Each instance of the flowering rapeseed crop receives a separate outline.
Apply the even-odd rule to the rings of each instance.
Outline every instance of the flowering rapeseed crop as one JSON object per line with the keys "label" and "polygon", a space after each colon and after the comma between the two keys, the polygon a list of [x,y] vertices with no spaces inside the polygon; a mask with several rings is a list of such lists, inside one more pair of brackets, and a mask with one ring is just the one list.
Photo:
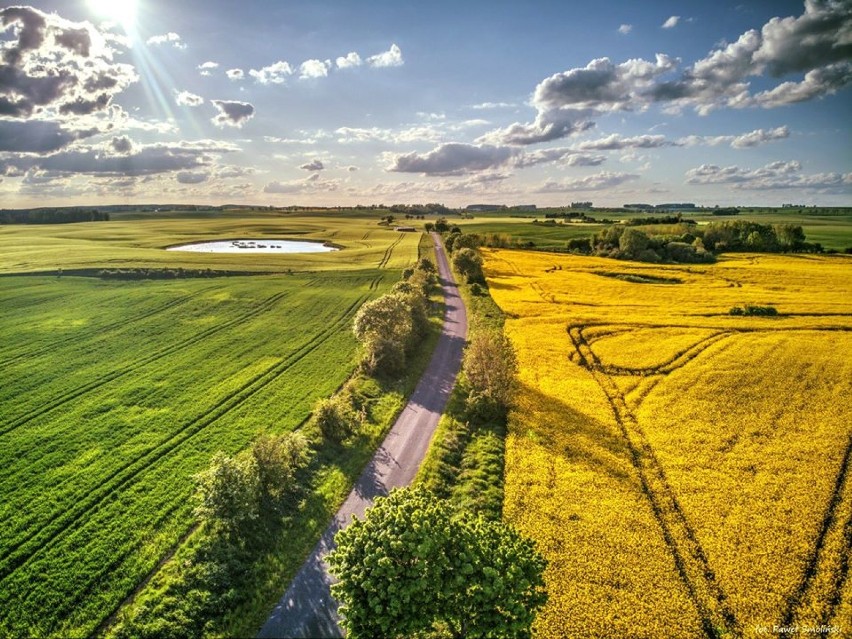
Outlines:
{"label": "flowering rapeseed crop", "polygon": [[[852,408],[852,258],[738,254],[713,265],[648,265],[593,258],[500,250],[484,252],[486,272],[493,297],[507,315],[506,330],[518,353],[520,391],[511,419],[506,454],[505,517],[536,540],[550,562],[547,574],[550,600],[535,626],[540,637],[757,636],[774,625],[809,627],[824,625],[851,632],[850,547],[852,543]],[[778,317],[734,317],[729,308],[751,303],[777,307]]]}

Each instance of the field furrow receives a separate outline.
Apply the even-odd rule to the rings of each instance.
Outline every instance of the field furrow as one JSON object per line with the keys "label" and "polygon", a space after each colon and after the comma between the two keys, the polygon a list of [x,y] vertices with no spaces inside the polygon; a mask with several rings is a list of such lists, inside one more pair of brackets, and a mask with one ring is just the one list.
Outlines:
{"label": "field furrow", "polygon": [[343,327],[367,296],[363,296],[350,305],[337,320],[307,342],[296,349],[290,357],[258,374],[221,401],[213,410],[182,426],[172,437],[138,458],[130,460],[115,472],[102,480],[100,487],[61,516],[9,548],[9,552],[0,561],[0,584],[14,571],[46,548],[64,531],[71,529],[82,518],[103,503],[109,496],[122,490],[140,473],[150,468],[161,458],[171,453],[188,440],[244,402],[313,351],[320,344]]}
{"label": "field furrow", "polygon": [[569,327],[568,331],[575,349],[607,397],[620,430],[629,448],[632,461],[638,473],[643,489],[673,555],[680,574],[700,615],[705,633],[709,637],[721,637],[731,633],[740,634],[739,625],[727,602],[727,598],[717,582],[713,571],[691,525],[687,519],[659,461],[623,396],[583,336],[583,327]]}

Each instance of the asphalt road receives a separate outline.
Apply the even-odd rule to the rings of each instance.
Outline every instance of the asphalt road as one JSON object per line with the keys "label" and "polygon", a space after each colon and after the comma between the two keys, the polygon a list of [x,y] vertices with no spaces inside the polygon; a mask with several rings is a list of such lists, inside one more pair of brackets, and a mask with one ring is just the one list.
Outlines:
{"label": "asphalt road", "polygon": [[467,332],[467,314],[448,264],[446,255],[438,234],[431,234],[436,247],[439,273],[446,305],[443,329],[430,363],[407,404],[379,449],[360,477],[354,488],[258,634],[259,638],[330,638],[344,636],[338,625],[337,603],[330,594],[331,577],[323,557],[334,547],[333,538],[336,533],[350,523],[355,516],[361,518],[376,497],[387,495],[391,489],[410,484],[425,456],[436,427],[445,407],[459,371]]}

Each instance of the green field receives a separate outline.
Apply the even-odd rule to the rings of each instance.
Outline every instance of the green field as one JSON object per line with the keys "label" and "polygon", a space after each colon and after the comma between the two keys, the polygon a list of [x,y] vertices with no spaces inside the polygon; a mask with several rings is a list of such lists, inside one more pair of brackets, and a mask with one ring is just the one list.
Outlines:
{"label": "green field", "polygon": [[[356,363],[356,345],[348,326],[361,303],[386,291],[398,278],[400,269],[417,259],[419,233],[401,234],[376,226],[377,218],[238,219],[227,216],[207,220],[157,219],[0,228],[0,429],[0,615],[0,636],[87,636],[93,633],[178,545],[192,526],[192,475],[205,467],[217,449],[231,454],[247,446],[260,430],[283,433],[301,426],[318,397],[329,395],[347,378]],[[162,246],[203,238],[296,237],[302,235],[337,242],[345,249],[320,256],[274,255],[195,255],[162,251]],[[183,267],[271,273],[266,275],[129,281],[67,276],[69,270],[119,267]],[[65,275],[13,274],[61,269]]]}

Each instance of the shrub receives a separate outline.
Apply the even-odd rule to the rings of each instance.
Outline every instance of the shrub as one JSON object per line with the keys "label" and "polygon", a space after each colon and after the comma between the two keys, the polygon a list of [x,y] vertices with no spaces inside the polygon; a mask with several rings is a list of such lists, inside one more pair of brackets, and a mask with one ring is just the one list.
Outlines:
{"label": "shrub", "polygon": [[736,316],[778,316],[778,311],[774,306],[770,306],[746,305],[743,307],[735,306],[730,309],[729,314]]}
{"label": "shrub", "polygon": [[258,472],[261,505],[265,508],[282,513],[290,504],[291,499],[300,492],[300,488],[295,482],[296,473],[306,466],[310,457],[308,440],[300,433],[288,433],[281,435],[261,434],[252,445],[251,452],[256,464]]}
{"label": "shrub", "polygon": [[468,283],[480,282],[484,282],[484,276],[482,268],[483,264],[482,258],[476,250],[468,248],[464,248],[456,252],[453,258],[453,265],[458,272],[465,277]]}
{"label": "shrub", "polygon": [[208,468],[195,476],[197,505],[195,512],[202,522],[206,522],[215,532],[223,532],[228,536],[234,536],[249,522],[257,519],[259,512],[259,477],[257,464],[253,457],[243,459],[231,457],[220,451],[214,455]]}
{"label": "shrub", "polygon": [[313,421],[326,439],[337,442],[342,441],[357,430],[357,417],[351,406],[340,397],[333,397],[320,400],[315,407],[313,414]]}

